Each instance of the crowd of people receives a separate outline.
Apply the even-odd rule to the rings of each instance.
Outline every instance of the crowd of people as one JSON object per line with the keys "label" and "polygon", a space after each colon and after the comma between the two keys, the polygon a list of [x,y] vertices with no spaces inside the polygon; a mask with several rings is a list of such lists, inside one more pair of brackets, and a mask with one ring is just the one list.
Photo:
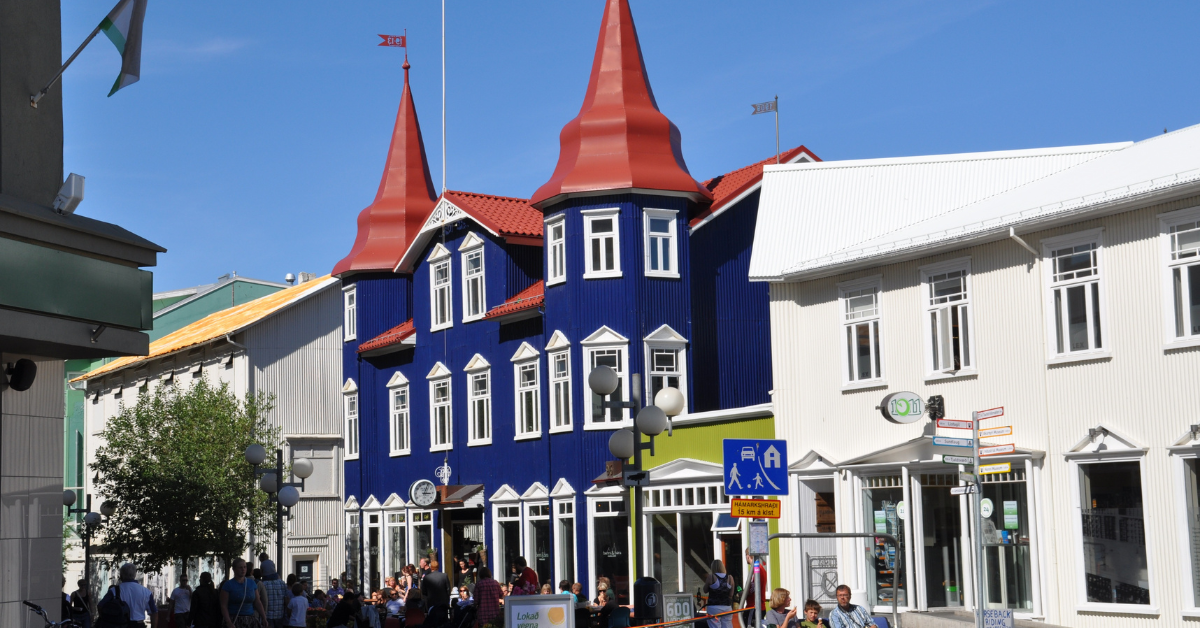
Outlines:
{"label": "crowd of people", "polygon": [[[259,568],[253,569],[241,558],[231,561],[231,575],[217,586],[211,573],[202,573],[194,590],[184,574],[166,602],[170,625],[159,627],[159,609],[152,592],[136,581],[137,567],[129,562],[119,568],[120,580],[94,605],[82,580],[78,590],[63,598],[64,611],[85,628],[143,628],[148,619],[152,628],[308,628],[311,619],[323,620],[324,628],[477,628],[501,624],[506,598],[524,595],[569,595],[576,607],[576,628],[624,628],[630,626],[631,606],[621,604],[609,578],[601,576],[596,583],[596,599],[586,600],[581,583],[562,580],[555,589],[549,582],[540,583],[537,573],[520,556],[510,562],[508,576],[499,582],[487,567],[466,559],[458,561],[450,576],[440,570],[436,559],[422,559],[418,565],[408,565],[368,596],[347,581],[345,585],[333,578],[327,591],[310,591],[308,583],[292,575],[282,580],[273,562],[263,553]],[[761,565],[755,565],[745,591],[738,596],[738,584],[719,559],[713,562],[699,594],[709,628],[733,628],[733,614],[744,611],[741,626],[753,627],[756,596],[763,596],[763,626],[779,628],[867,628],[873,625],[867,609],[850,603],[850,588],[842,584],[836,591],[837,605],[829,612],[827,624],[819,603],[813,600],[793,609],[790,591],[779,587],[767,594],[767,573]]]}

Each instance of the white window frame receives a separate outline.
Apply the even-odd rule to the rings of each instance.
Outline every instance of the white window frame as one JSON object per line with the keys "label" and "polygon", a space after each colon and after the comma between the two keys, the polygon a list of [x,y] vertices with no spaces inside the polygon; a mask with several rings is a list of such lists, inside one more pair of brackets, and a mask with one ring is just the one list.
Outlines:
{"label": "white window frame", "polygon": [[644,338],[644,362],[645,366],[644,389],[643,393],[645,401],[649,405],[654,403],[653,380],[656,375],[671,375],[667,373],[656,373],[654,369],[653,356],[656,350],[674,351],[676,355],[676,369],[673,375],[679,378],[679,385],[678,389],[684,398],[684,409],[680,416],[687,415],[688,401],[687,339],[667,325],[662,325],[659,329]]}
{"label": "white window frame", "polygon": [[[1159,215],[1160,233],[1160,257],[1162,269],[1162,285],[1161,296],[1163,319],[1163,349],[1172,349],[1200,345],[1200,333],[1187,333],[1189,329],[1194,330],[1200,327],[1200,321],[1192,321],[1187,303],[1187,291],[1190,286],[1186,270],[1189,266],[1200,265],[1200,253],[1176,260],[1172,258],[1172,228],[1188,223],[1200,221],[1200,207],[1193,207]],[[1181,272],[1183,307],[1182,312],[1184,335],[1176,336],[1176,312],[1173,273],[1177,269]]]}
{"label": "white window frame", "polygon": [[[389,441],[390,457],[411,455],[411,391],[407,379],[398,372],[388,384],[389,434]],[[403,395],[405,404],[402,410],[397,409],[397,395]],[[403,438],[403,446],[398,446],[398,436]]]}
{"label": "white window frame", "polygon": [[[541,383],[540,366],[540,357],[514,360],[514,401],[515,435],[514,440],[525,440],[541,438],[542,433],[540,394]],[[530,431],[524,429],[525,420],[522,396],[531,391],[535,402],[533,406],[535,430]],[[534,382],[532,386],[523,388],[521,379],[522,371],[529,371],[533,372]]]}
{"label": "white window frame", "polygon": [[359,458],[360,444],[361,415],[357,387],[344,394],[344,423],[345,445],[344,460],[355,460]]}
{"label": "white window frame", "polygon": [[[452,381],[449,373],[429,378],[430,439],[430,451],[446,451],[453,449],[453,406]],[[447,438],[445,443],[438,443],[436,438],[437,432],[437,415],[439,408],[445,408],[447,421]],[[444,383],[447,391],[446,403],[442,404],[436,403],[436,387]]]}
{"label": "white window frame", "polygon": [[[490,375],[490,365],[477,368],[472,368],[467,371],[468,412],[469,428],[468,446],[475,446],[490,445],[492,441],[492,426],[493,410],[492,397],[492,383]],[[477,430],[477,401],[482,401],[487,415],[484,419],[485,427],[484,434],[479,434]],[[477,378],[482,378],[486,386],[486,394],[476,396],[475,383]]]}
{"label": "white window frame", "polygon": [[[587,545],[585,549],[588,560],[588,568],[590,585],[586,585],[589,597],[594,598],[597,594],[595,584],[597,579],[595,555],[596,541],[595,520],[599,518],[625,516],[631,524],[634,520],[633,513],[626,506],[626,497],[613,486],[609,489],[591,490],[585,493],[587,513]],[[627,524],[626,529],[627,567],[628,573],[632,575],[636,572],[634,565],[634,556],[638,550],[633,535],[633,527]],[[603,510],[597,506],[601,503],[607,503]],[[618,506],[619,510],[613,510],[615,502]],[[629,586],[632,595],[632,582]]]}
{"label": "white window frame", "polygon": [[[567,279],[566,244],[566,227],[565,214],[561,214],[552,218],[547,219],[544,224],[544,231],[547,243],[546,249],[547,253],[546,282],[547,286],[565,283]],[[561,230],[560,236],[555,237],[554,233],[557,228]]]}
{"label": "white window frame", "polygon": [[[648,277],[671,278],[679,278],[678,253],[679,242],[678,233],[678,210],[652,209],[648,208],[643,210],[643,224],[644,274]],[[669,245],[665,257],[667,269],[651,270],[651,254],[653,241],[663,237],[663,234],[653,234],[650,229],[651,219],[662,219],[668,221],[669,229],[665,237],[669,239]]]}
{"label": "white window frame", "polygon": [[1175,500],[1175,516],[1181,572],[1181,585],[1182,616],[1189,618],[1200,618],[1200,604],[1197,604],[1193,587],[1197,574],[1193,572],[1193,547],[1191,542],[1186,480],[1187,476],[1186,466],[1188,462],[1200,460],[1200,448],[1194,438],[1189,444],[1170,447],[1174,480]]}
{"label": "white window frame", "polygon": [[[550,557],[555,557],[555,531],[554,526],[556,522],[553,516],[553,510],[549,499],[535,499],[522,501],[522,543],[526,549],[526,558],[530,567],[536,571],[536,546],[534,539],[533,521],[546,521],[548,525]],[[556,560],[552,560],[550,566],[552,579],[555,574]],[[535,514],[532,509],[545,509],[545,514]],[[556,587],[556,582],[551,585]]]}
{"label": "white window frame", "polygon": [[[501,522],[517,522],[519,531],[517,536],[519,548],[518,555],[525,556],[525,540],[523,515],[525,511],[519,498],[513,492],[514,498],[501,501],[492,500],[492,515],[493,539],[495,547],[495,554],[493,558],[494,570],[508,569],[509,565],[503,565],[505,552]],[[507,509],[512,507],[512,511],[505,510],[505,514],[501,514],[501,508]]]}
{"label": "white window frame", "polygon": [[[930,380],[978,374],[978,355],[973,315],[975,308],[972,301],[973,288],[970,256],[920,267],[921,324],[925,360],[926,380]],[[969,363],[958,370],[948,369],[944,363],[935,365],[935,350],[938,356],[945,355],[946,349],[953,350],[953,339],[948,336],[951,313],[949,309],[966,307],[966,317],[959,317],[966,322],[966,353],[969,357]],[[931,279],[944,274],[963,271],[964,298],[952,302],[934,303],[931,293]],[[930,324],[935,315],[939,346],[934,347],[933,331]]]}
{"label": "white window frame", "polygon": [[[1046,239],[1041,241],[1044,290],[1044,305],[1047,363],[1056,364],[1111,357],[1113,341],[1110,331],[1108,311],[1106,307],[1107,289],[1105,282],[1105,250],[1103,242],[1103,227]],[[1081,285],[1086,286],[1094,283],[1098,284],[1100,323],[1101,347],[1077,351],[1067,351],[1060,354],[1057,350],[1058,329],[1056,319],[1055,291]],[[1095,273],[1084,277],[1055,281],[1053,251],[1088,244],[1095,244],[1096,266]],[[1095,327],[1092,315],[1096,308],[1092,290],[1085,289],[1085,306],[1088,316],[1087,328],[1090,346],[1095,344]],[[1070,341],[1067,330],[1063,328],[1064,348]],[[1065,313],[1066,303],[1064,298],[1062,325],[1069,324]]]}
{"label": "white window frame", "polygon": [[356,284],[343,287],[343,304],[344,308],[343,327],[343,338],[344,342],[356,340],[357,336],[357,307]]}
{"label": "white window frame", "polygon": [[[453,274],[452,259],[449,252],[439,244],[429,258],[430,301],[431,315],[431,332],[452,327],[454,318],[453,313]],[[445,311],[445,321],[439,322],[438,309],[438,296],[441,291],[445,292],[446,313]],[[438,285],[436,277],[438,269],[445,265],[447,277],[444,284]]]}
{"label": "white window frame", "polygon": [[[883,293],[881,274],[837,284],[839,293],[837,313],[839,323],[838,327],[840,354],[842,389],[848,390],[886,386],[886,380],[881,338],[884,325],[882,302]],[[856,338],[857,332],[854,328],[860,324],[867,324],[872,344],[870,360],[879,367],[872,370],[874,377],[862,379],[851,378],[851,370],[857,375],[857,365],[851,362],[858,354],[848,346],[847,333],[848,329]],[[875,311],[871,314],[859,316],[849,320],[847,312],[847,300],[860,290],[875,290]]]}
{"label": "white window frame", "polygon": [[[572,582],[578,581],[580,568],[578,557],[578,538],[579,534],[578,521],[575,515],[576,503],[574,495],[562,497],[552,496],[551,503],[552,527],[552,541],[554,545],[554,580],[559,581],[570,578]],[[572,551],[571,558],[575,573],[569,576],[564,573],[564,554],[561,550],[563,539],[561,532],[561,522],[568,519],[572,521],[573,535],[571,539]],[[563,513],[564,507],[571,512]]]}
{"label": "white window frame", "polygon": [[[592,279],[613,278],[622,277],[620,247],[620,208],[606,208],[581,211],[584,223],[585,271],[583,275],[584,279]],[[595,265],[593,254],[592,240],[600,236],[593,235],[592,226],[596,220],[612,219],[613,229],[612,236],[613,244],[613,269],[592,270]]]}
{"label": "white window frame", "polygon": [[[573,430],[573,421],[572,372],[569,347],[547,353],[549,390],[549,430],[550,434],[569,432]],[[564,390],[565,421],[560,415],[558,408],[559,390]],[[556,372],[556,367],[559,362],[565,363],[565,375],[559,376]]]}
{"label": "white window frame", "polygon": [[1137,462],[1139,466],[1139,478],[1141,483],[1144,507],[1148,502],[1147,469],[1144,450],[1117,450],[1107,453],[1101,452],[1069,453],[1070,485],[1072,503],[1076,585],[1077,597],[1075,610],[1081,612],[1119,613],[1143,616],[1156,616],[1160,614],[1158,606],[1161,594],[1158,590],[1155,575],[1154,526],[1148,525],[1144,526],[1150,601],[1149,605],[1088,602],[1087,597],[1084,546],[1082,526],[1081,482],[1082,464],[1097,464],[1127,462]]}
{"label": "white window frame", "polygon": [[[583,389],[585,397],[583,412],[585,416],[583,430],[607,430],[620,429],[632,425],[632,419],[628,409],[620,410],[620,420],[608,420],[596,423],[592,414],[592,392],[586,385],[587,378],[593,367],[596,353],[613,351],[618,355],[622,369],[620,376],[621,399],[630,400],[630,389],[629,340],[607,327],[603,327],[589,337],[598,339],[581,341],[584,359],[581,379],[585,384]],[[611,410],[606,410],[604,416],[608,416]]]}
{"label": "white window frame", "polygon": [[[463,246],[459,249],[462,259],[462,288],[463,292],[462,321],[465,323],[483,318],[487,312],[486,285],[486,266],[485,253],[482,239],[470,234]],[[470,314],[471,300],[471,283],[478,283],[479,311],[474,314]],[[471,275],[468,260],[474,256],[479,256],[479,269],[477,273]]]}

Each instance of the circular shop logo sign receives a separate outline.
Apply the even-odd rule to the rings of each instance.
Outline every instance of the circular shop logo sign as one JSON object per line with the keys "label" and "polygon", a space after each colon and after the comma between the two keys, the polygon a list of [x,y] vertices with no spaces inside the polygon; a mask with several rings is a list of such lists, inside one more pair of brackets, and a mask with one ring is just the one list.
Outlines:
{"label": "circular shop logo sign", "polygon": [[925,411],[925,404],[920,396],[911,392],[897,392],[887,395],[884,399],[879,408],[885,419],[891,422],[899,424],[906,424],[913,423],[921,419]]}
{"label": "circular shop logo sign", "polygon": [[656,607],[657,603],[657,597],[655,593],[648,593],[645,599],[646,606],[651,607]]}
{"label": "circular shop logo sign", "polygon": [[989,518],[993,515],[994,507],[993,502],[988,498],[981,499],[980,508],[980,513],[983,518]]}

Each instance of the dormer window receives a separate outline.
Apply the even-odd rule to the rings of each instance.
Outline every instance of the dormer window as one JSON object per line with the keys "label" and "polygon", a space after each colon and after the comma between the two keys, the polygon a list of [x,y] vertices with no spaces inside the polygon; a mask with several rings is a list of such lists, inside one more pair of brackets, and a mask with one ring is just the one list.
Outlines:
{"label": "dormer window", "polygon": [[621,277],[620,260],[620,247],[618,225],[619,209],[613,209],[587,210],[580,212],[584,215],[587,264],[584,275],[584,279]]}

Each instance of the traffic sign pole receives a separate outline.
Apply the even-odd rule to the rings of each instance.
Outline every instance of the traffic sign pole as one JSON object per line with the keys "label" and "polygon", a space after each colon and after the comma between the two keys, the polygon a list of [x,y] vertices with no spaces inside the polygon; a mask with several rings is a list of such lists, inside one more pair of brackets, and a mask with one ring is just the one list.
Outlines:
{"label": "traffic sign pole", "polygon": [[[975,572],[976,572],[975,619],[976,628],[984,628],[983,614],[984,604],[984,572],[983,568],[984,548],[982,534],[982,517],[981,513],[982,493],[982,487],[980,476],[976,476],[976,490],[974,496],[975,543],[976,549]],[[980,413],[972,412],[972,437],[975,453],[975,464],[977,471],[981,465],[981,458],[979,450],[979,429]]]}

